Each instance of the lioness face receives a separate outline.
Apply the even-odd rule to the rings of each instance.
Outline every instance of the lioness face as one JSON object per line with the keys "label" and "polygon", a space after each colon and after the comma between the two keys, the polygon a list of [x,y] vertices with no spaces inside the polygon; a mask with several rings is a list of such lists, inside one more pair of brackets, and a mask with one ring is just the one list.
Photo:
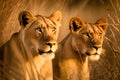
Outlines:
{"label": "lioness face", "polygon": [[54,57],[54,52],[56,51],[57,47],[57,40],[58,32],[60,24],[61,18],[61,13],[57,11],[58,12],[53,13],[50,17],[44,17],[40,15],[38,15],[35,17],[32,16],[31,13],[27,12],[22,12],[20,15],[19,20],[21,24],[22,27],[23,25],[23,30],[22,28],[24,36],[24,37],[23,41],[24,39],[24,44],[30,49],[33,55],[35,54],[39,54],[48,59],[53,59]]}
{"label": "lioness face", "polygon": [[88,24],[84,22],[84,21],[79,18],[72,18],[70,22],[70,29],[73,35],[74,35],[73,40],[74,47],[77,47],[78,51],[79,51],[84,54],[87,55],[96,55],[96,56],[101,54],[103,51],[102,47],[103,41],[107,26],[108,22],[107,24],[107,20],[102,18],[98,20],[95,24],[90,24],[90,23]]}

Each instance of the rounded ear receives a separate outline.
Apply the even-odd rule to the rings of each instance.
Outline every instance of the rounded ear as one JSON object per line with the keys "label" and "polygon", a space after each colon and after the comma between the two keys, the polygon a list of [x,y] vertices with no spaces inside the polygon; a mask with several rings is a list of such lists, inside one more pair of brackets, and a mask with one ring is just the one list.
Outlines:
{"label": "rounded ear", "polygon": [[96,24],[104,30],[102,31],[106,31],[106,30],[108,26],[108,22],[106,18],[99,18],[101,19],[97,20],[95,24]]}
{"label": "rounded ear", "polygon": [[73,19],[72,17],[69,23],[69,28],[71,32],[77,32],[75,31],[80,30],[84,27],[85,23],[83,19],[82,21],[82,19],[77,17],[73,17]]}
{"label": "rounded ear", "polygon": [[52,14],[51,15],[49,18],[54,21],[61,22],[62,16],[61,12],[59,11],[57,11]]}
{"label": "rounded ear", "polygon": [[33,17],[31,13],[27,11],[22,11],[19,15],[18,19],[21,26],[24,27],[29,23],[35,19],[35,17]]}

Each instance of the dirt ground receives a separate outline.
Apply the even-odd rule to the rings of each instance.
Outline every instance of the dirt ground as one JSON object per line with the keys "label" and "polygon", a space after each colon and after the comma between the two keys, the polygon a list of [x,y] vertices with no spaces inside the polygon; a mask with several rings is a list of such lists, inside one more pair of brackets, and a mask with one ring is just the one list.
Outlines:
{"label": "dirt ground", "polygon": [[34,14],[40,14],[46,16],[47,16],[56,11],[56,10],[60,10],[61,11],[63,16],[62,23],[59,34],[58,42],[60,42],[69,32],[69,28],[68,26],[70,18],[75,16],[80,17],[86,21],[87,22],[93,23],[97,20],[102,17],[106,17],[108,19],[109,23],[109,27],[105,38],[103,48],[104,46],[105,51],[106,52],[102,55],[100,60],[94,62],[90,61],[90,69],[91,73],[90,76],[91,80],[120,80],[120,38],[120,1],[118,0],[1,0],[0,3],[0,46],[4,44],[7,40],[9,40],[12,34],[19,31],[20,29],[20,27],[18,21],[18,15],[21,11],[26,10],[27,10]]}

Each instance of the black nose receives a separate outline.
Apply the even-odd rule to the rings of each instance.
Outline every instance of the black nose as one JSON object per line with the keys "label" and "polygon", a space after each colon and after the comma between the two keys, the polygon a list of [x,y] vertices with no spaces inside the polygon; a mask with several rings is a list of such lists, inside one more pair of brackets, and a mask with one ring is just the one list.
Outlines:
{"label": "black nose", "polygon": [[93,49],[94,47],[97,51],[98,47],[97,46],[93,46]]}
{"label": "black nose", "polygon": [[54,44],[55,46],[55,43],[47,42],[46,45],[50,46],[50,49]]}

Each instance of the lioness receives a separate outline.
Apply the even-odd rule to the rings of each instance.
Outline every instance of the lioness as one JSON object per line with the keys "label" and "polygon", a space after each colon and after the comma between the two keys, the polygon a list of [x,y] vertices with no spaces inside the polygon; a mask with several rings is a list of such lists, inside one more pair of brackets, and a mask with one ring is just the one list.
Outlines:
{"label": "lioness", "polygon": [[56,54],[56,56],[53,60],[53,70],[54,80],[89,80],[89,73],[88,60],[88,56],[92,57],[93,55],[94,57],[90,59],[98,59],[103,50],[102,47],[104,37],[108,23],[106,19],[102,18],[98,20],[95,24],[87,23],[83,20],[82,19],[77,17],[73,17],[70,21],[69,26],[70,32],[67,37],[66,37],[59,43],[59,47],[55,54]]}
{"label": "lioness", "polygon": [[18,17],[21,28],[22,29],[18,32],[12,35],[11,39],[4,44],[4,45],[0,47],[0,80],[2,79],[3,80],[52,80],[52,63],[51,61],[54,57],[54,52],[56,51],[57,47],[57,40],[58,32],[62,16],[60,12],[58,11],[57,11],[50,16],[49,17],[45,17],[41,15],[39,15],[33,16],[30,12],[26,11],[22,11],[19,15],[19,17]]}

